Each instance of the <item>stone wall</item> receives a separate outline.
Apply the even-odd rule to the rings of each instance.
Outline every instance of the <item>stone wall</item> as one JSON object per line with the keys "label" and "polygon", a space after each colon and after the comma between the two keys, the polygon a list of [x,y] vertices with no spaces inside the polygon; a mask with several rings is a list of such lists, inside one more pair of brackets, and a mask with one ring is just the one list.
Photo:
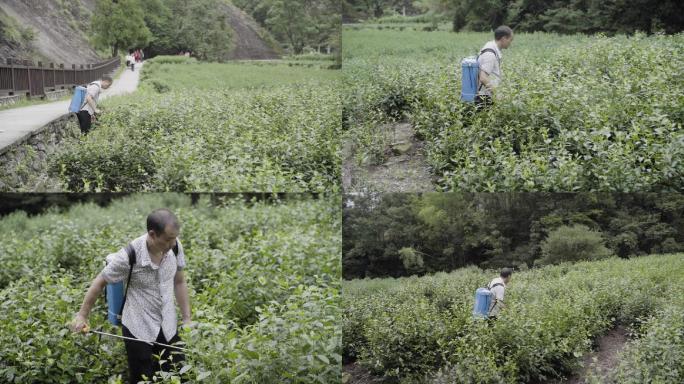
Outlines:
{"label": "stone wall", "polygon": [[0,150],[0,191],[15,191],[28,189],[32,190],[43,180],[47,178],[48,157],[56,151],[59,144],[69,137],[78,137],[80,133],[77,120],[74,114],[66,114],[61,117],[40,128],[21,140]]}

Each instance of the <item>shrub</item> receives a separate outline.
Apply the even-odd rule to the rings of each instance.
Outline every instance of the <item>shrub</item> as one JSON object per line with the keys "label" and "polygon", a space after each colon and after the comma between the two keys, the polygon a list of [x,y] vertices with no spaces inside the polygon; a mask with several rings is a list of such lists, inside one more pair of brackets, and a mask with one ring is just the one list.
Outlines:
{"label": "shrub", "polygon": [[583,225],[576,225],[572,226],[562,226],[551,232],[547,238],[542,243],[541,247],[543,257],[537,261],[542,265],[578,261],[599,260],[612,256],[611,251],[605,247],[604,242],[600,232],[591,230],[587,227]]}

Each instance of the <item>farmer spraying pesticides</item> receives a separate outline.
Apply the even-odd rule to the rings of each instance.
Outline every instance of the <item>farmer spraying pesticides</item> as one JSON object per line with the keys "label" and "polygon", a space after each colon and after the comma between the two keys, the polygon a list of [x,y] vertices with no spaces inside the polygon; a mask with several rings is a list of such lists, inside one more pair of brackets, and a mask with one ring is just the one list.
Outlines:
{"label": "farmer spraying pesticides", "polygon": [[[147,216],[147,233],[134,240],[124,248],[106,257],[107,264],[93,281],[86,294],[80,310],[75,316],[70,326],[72,332],[88,332],[87,318],[100,292],[107,286],[107,293],[110,322],[122,325],[122,333],[126,349],[130,374],[130,383],[136,383],[145,377],[149,380],[158,370],[169,371],[171,367],[170,353],[174,364],[184,360],[182,349],[170,346],[180,341],[177,331],[177,315],[174,300],[174,296],[180,308],[184,325],[191,325],[191,312],[188,291],[183,272],[186,264],[182,247],[178,240],[180,225],[176,216],[167,209],[157,209]],[[160,356],[166,361],[160,365],[154,356]],[[127,280],[125,292],[121,284]],[[120,292],[118,299],[116,292]]]}
{"label": "farmer spraying pesticides", "polygon": [[475,302],[473,314],[475,318],[483,318],[491,320],[495,320],[501,311],[505,307],[504,302],[504,298],[506,286],[510,281],[513,270],[510,268],[503,268],[500,273],[499,277],[494,278],[486,287],[477,289],[475,295]]}
{"label": "farmer spraying pesticides", "polygon": [[494,30],[494,40],[487,42],[480,51],[477,57],[469,57],[462,60],[462,81],[461,100],[468,102],[474,102],[477,110],[485,108],[492,104],[496,89],[502,80],[502,71],[501,66],[502,54],[502,50],[509,48],[513,40],[513,32],[511,28],[507,26],[500,26]]}

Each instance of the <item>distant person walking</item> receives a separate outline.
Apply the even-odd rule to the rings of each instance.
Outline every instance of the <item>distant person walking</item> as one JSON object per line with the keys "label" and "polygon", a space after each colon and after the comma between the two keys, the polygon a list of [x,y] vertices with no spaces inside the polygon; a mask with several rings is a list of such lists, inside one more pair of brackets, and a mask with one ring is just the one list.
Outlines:
{"label": "distant person walking", "polygon": [[100,94],[102,89],[107,89],[112,85],[113,81],[111,77],[107,76],[103,76],[101,80],[90,83],[87,87],[86,91],[85,102],[77,114],[78,119],[81,131],[83,134],[87,134],[91,130],[92,122],[96,120],[96,116],[101,112],[97,107]]}
{"label": "distant person walking", "polygon": [[126,60],[130,67],[131,71],[134,71],[135,69],[135,59],[134,55],[130,52],[129,53],[126,57]]}
{"label": "distant person walking", "polygon": [[499,277],[495,278],[489,283],[488,288],[494,295],[491,306],[489,312],[489,318],[495,320],[499,313],[504,307],[504,297],[506,286],[510,281],[513,270],[510,268],[503,268],[500,273]]}
{"label": "distant person walking", "polygon": [[481,50],[478,58],[478,62],[480,70],[479,75],[480,84],[478,86],[478,94],[475,100],[476,107],[479,109],[491,105],[494,97],[495,91],[502,79],[502,73],[501,66],[502,54],[501,50],[508,48],[513,40],[513,32],[511,28],[507,26],[499,26],[494,32],[495,39],[486,43]]}

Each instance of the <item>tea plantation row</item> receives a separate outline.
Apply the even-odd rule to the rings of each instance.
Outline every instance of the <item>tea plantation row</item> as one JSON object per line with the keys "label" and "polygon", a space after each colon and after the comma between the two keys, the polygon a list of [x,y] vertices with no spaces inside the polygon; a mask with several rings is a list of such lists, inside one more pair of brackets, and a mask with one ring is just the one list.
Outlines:
{"label": "tea plantation row", "polygon": [[628,344],[614,374],[619,383],[668,383],[684,381],[684,369],[681,364],[684,353],[684,340],[682,336],[684,275],[684,254],[643,256],[628,260],[615,259],[541,268],[514,274],[506,292],[505,307],[498,319],[490,324],[472,318],[473,294],[476,288],[486,285],[495,276],[473,268],[423,277],[352,281],[343,283],[343,351],[347,362],[355,361],[377,375],[398,378],[403,382],[458,383],[531,383],[569,375],[578,368],[582,355],[591,349],[594,340],[618,324],[624,324],[640,336]]}
{"label": "tea plantation row", "polygon": [[439,179],[437,186],[444,190],[490,191],[554,191],[599,190],[607,191],[684,190],[684,169],[684,69],[677,64],[684,56],[684,35],[662,36],[562,36],[540,33],[516,35],[511,47],[503,51],[502,68],[504,78],[493,107],[478,113],[470,105],[460,102],[461,59],[476,54],[485,42],[492,39],[491,34],[376,30],[359,28],[344,30],[345,52],[343,106],[343,124],[346,137],[357,150],[355,161],[382,164],[393,136],[385,123],[406,118],[411,122],[418,138],[424,140],[428,164]]}

